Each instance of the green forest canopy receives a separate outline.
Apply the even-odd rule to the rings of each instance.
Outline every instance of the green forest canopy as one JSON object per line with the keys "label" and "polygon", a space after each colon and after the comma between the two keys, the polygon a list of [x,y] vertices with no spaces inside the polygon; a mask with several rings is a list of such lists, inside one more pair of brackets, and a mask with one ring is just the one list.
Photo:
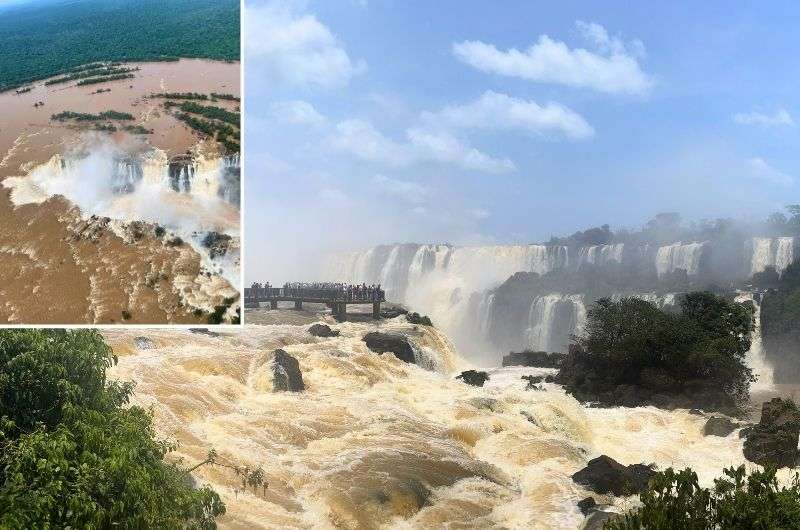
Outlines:
{"label": "green forest canopy", "polygon": [[240,23],[239,0],[41,0],[33,3],[0,9],[0,78],[0,90],[58,74],[71,68],[96,61],[145,60],[165,57],[181,57],[238,60],[240,56]]}

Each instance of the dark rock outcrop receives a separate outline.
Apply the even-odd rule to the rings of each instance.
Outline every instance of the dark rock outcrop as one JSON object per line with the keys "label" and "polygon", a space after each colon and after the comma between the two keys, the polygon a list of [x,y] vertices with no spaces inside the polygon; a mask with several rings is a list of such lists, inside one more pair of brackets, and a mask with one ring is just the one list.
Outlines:
{"label": "dark rock outcrop", "polygon": [[553,382],[564,386],[565,390],[580,401],[602,407],[611,407],[620,406],[627,407],[654,406],[665,410],[684,409],[700,409],[708,411],[716,411],[731,416],[741,415],[741,410],[733,397],[720,387],[711,388],[706,380],[692,380],[676,381],[667,373],[654,368],[644,369],[632,383],[621,382],[619,368],[600,362],[590,354],[573,344],[562,362]]}
{"label": "dark rock outcrop", "polygon": [[572,475],[573,481],[597,493],[612,493],[617,496],[638,493],[646,488],[651,477],[657,473],[651,467],[643,464],[623,465],[608,456],[603,455],[589,461],[586,467]]}
{"label": "dark rock outcrop", "polygon": [[369,349],[377,353],[384,353],[388,352],[392,353],[399,359],[408,363],[414,364],[416,361],[414,350],[407,338],[402,335],[389,333],[377,332],[370,332],[365,335],[363,339]]}
{"label": "dark rock outcrop", "polygon": [[456,379],[462,379],[466,383],[473,386],[482,387],[487,380],[489,380],[489,376],[486,371],[466,370],[456,377]]}
{"label": "dark rock outcrop", "polygon": [[334,330],[329,326],[325,324],[317,323],[308,328],[308,332],[312,335],[318,337],[322,337],[326,338],[339,336],[340,332],[338,330]]}
{"label": "dark rock outcrop", "polygon": [[432,322],[428,316],[421,316],[419,313],[413,312],[411,313],[406,313],[406,318],[408,322],[412,324],[419,325],[433,326]]}
{"label": "dark rock outcrop", "polygon": [[590,511],[591,511],[597,506],[596,502],[594,498],[590,496],[583,499],[577,503],[577,505],[583,515],[588,515]]}
{"label": "dark rock outcrop", "polygon": [[273,373],[274,377],[273,384],[273,391],[289,391],[296,392],[303,391],[305,388],[298,360],[282,349],[278,349],[274,351],[273,368]]}
{"label": "dark rock outcrop", "polygon": [[218,337],[219,333],[210,330],[206,328],[191,328],[188,330],[192,333],[197,334],[201,334],[213,337]]}
{"label": "dark rock outcrop", "polygon": [[707,422],[703,431],[705,436],[711,436],[726,437],[739,427],[738,423],[734,422],[727,418],[719,416],[712,416]]}
{"label": "dark rock outcrop", "polygon": [[511,352],[502,358],[502,366],[522,366],[548,368],[559,368],[566,355],[561,353],[551,353],[540,351],[524,351],[522,352]]}
{"label": "dark rock outcrop", "polygon": [[209,249],[209,255],[211,259],[223,256],[226,254],[232,241],[232,237],[229,235],[213,231],[212,232],[208,232],[201,242],[203,246]]}
{"label": "dark rock outcrop", "polygon": [[542,387],[538,386],[538,384],[544,381],[546,376],[540,376],[526,375],[521,377],[521,379],[526,380],[527,384],[524,390],[542,390]]}
{"label": "dark rock outcrop", "polygon": [[579,530],[602,530],[607,522],[622,517],[621,514],[597,510],[591,512],[584,521]]}
{"label": "dark rock outcrop", "polygon": [[762,404],[762,413],[760,422],[749,429],[745,436],[743,451],[745,458],[762,466],[773,465],[779,468],[786,467],[794,467],[798,459],[798,439],[800,435],[800,411],[792,401],[779,398],[775,398]]}
{"label": "dark rock outcrop", "polygon": [[401,307],[394,306],[390,307],[385,307],[381,309],[380,314],[381,318],[389,319],[397,317],[401,315],[404,315],[408,313],[408,311]]}

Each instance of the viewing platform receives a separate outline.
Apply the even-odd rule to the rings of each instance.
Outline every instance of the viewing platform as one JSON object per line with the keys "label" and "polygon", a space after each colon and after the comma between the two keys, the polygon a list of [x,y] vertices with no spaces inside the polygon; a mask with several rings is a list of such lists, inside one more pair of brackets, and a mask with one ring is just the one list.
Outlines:
{"label": "viewing platform", "polygon": [[245,308],[259,308],[262,302],[269,302],[270,309],[278,309],[278,302],[294,302],[294,309],[301,310],[304,302],[309,303],[323,304],[331,308],[333,315],[339,317],[345,317],[347,305],[352,304],[360,305],[367,304],[372,304],[372,312],[373,318],[379,318],[381,303],[386,301],[385,292],[378,284],[377,286],[319,283],[294,283],[286,284],[282,287],[273,287],[268,283],[254,283],[249,287],[244,288],[244,296]]}

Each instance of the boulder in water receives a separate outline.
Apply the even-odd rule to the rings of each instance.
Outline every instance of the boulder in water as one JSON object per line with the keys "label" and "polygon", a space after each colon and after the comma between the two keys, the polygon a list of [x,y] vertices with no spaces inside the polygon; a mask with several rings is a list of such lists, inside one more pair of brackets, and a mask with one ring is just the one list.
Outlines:
{"label": "boulder in water", "polygon": [[274,377],[273,384],[273,391],[289,391],[296,392],[303,391],[305,387],[300,369],[298,360],[282,349],[278,349],[274,351],[273,368]]}
{"label": "boulder in water", "polygon": [[147,337],[143,336],[138,336],[134,338],[134,343],[137,349],[142,350],[148,350],[154,348],[155,346],[152,340]]}
{"label": "boulder in water", "polygon": [[385,307],[381,309],[380,314],[381,318],[389,319],[397,317],[401,315],[404,315],[408,313],[408,311],[401,307],[394,306],[390,307]]}
{"label": "boulder in water", "polygon": [[607,522],[622,517],[619,513],[596,510],[591,512],[586,518],[582,524],[579,530],[602,530]]}
{"label": "boulder in water", "polygon": [[339,336],[340,332],[338,330],[334,330],[329,326],[325,324],[320,323],[316,323],[309,327],[308,332],[312,335],[318,337],[322,337],[326,338]]}
{"label": "boulder in water", "polygon": [[211,231],[206,234],[202,241],[203,246],[209,249],[209,255],[211,259],[223,256],[226,254],[232,242],[232,237],[226,234],[220,233],[215,231]]}
{"label": "boulder in water", "polygon": [[219,333],[210,330],[206,328],[191,328],[188,330],[192,333],[197,334],[201,334],[213,337],[218,337]]}
{"label": "boulder in water", "polygon": [[363,339],[369,349],[377,353],[384,353],[388,352],[392,353],[399,359],[407,363],[415,364],[416,360],[414,350],[409,341],[405,336],[397,334],[378,332],[370,332],[365,335]]}
{"label": "boulder in water", "polygon": [[596,502],[594,498],[590,496],[583,499],[577,503],[577,505],[583,515],[588,515],[590,511],[592,511],[597,506]]}
{"label": "boulder in water", "polygon": [[551,353],[540,351],[524,351],[522,352],[511,352],[502,358],[502,366],[522,366],[548,368],[559,368],[566,355],[561,353]]}
{"label": "boulder in water", "polygon": [[798,459],[798,440],[800,436],[800,411],[792,401],[779,398],[775,398],[762,404],[762,415],[759,423],[751,427],[746,434],[743,450],[745,458],[762,466],[773,465],[779,468],[786,467],[794,467]]}
{"label": "boulder in water", "polygon": [[589,461],[586,467],[572,475],[573,481],[597,493],[612,493],[616,495],[628,495],[641,492],[646,488],[651,477],[656,474],[652,467],[642,464],[636,464],[625,466],[604,454]]}
{"label": "boulder in water", "polygon": [[489,376],[486,371],[466,370],[456,377],[456,379],[462,379],[466,383],[473,386],[481,387],[484,385],[485,381],[489,380]]}
{"label": "boulder in water", "polygon": [[707,422],[703,431],[705,436],[711,436],[726,437],[739,427],[739,425],[727,418],[720,416],[712,416]]}
{"label": "boulder in water", "polygon": [[525,375],[520,378],[527,381],[526,390],[537,389],[535,390],[539,390],[542,388],[537,386],[537,384],[545,381],[546,376],[542,375],[538,376],[529,375]]}
{"label": "boulder in water", "polygon": [[406,318],[408,322],[412,324],[419,325],[433,326],[431,319],[427,316],[421,316],[419,313],[413,312],[411,313],[406,313]]}

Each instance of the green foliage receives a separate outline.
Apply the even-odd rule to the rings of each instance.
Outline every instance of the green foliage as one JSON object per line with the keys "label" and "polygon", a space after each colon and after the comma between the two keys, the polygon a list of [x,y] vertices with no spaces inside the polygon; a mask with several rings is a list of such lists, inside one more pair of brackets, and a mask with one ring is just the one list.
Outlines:
{"label": "green foliage", "polygon": [[212,91],[211,95],[213,99],[217,99],[224,100],[239,102],[240,98],[236,96],[230,94],[226,94],[214,93]]}
{"label": "green foliage", "polygon": [[45,82],[45,85],[63,84],[73,80],[105,76],[110,76],[118,74],[124,74],[139,70],[139,68],[104,67],[103,67],[96,67],[92,68],[87,68],[72,72],[62,76],[51,79]]}
{"label": "green foliage", "polygon": [[0,18],[0,91],[18,87],[27,82],[69,72],[76,72],[90,63],[102,61],[175,60],[177,56],[230,60],[238,60],[240,53],[240,17],[238,0],[87,0],[80,2],[40,2],[4,8]]}
{"label": "green foliage", "polygon": [[787,487],[779,486],[774,469],[752,472],[748,477],[744,467],[724,469],[724,477],[715,480],[715,485],[711,489],[699,487],[697,474],[690,469],[677,472],[670,468],[652,478],[648,489],[640,495],[643,506],[603,525],[604,530],[705,530],[727,529],[734,530],[762,530],[800,528],[800,478],[796,475],[791,485]]}
{"label": "green foliage", "polygon": [[[800,259],[787,267],[778,280],[777,273],[769,276],[770,283],[763,286],[772,288],[764,294],[761,306],[761,318],[764,347],[770,361],[774,365],[776,382],[785,382],[796,381],[800,371]],[[754,275],[754,283],[763,279]]]}
{"label": "green foliage", "polygon": [[0,528],[215,528],[214,518],[226,510],[217,494],[208,488],[193,489],[188,473],[163,458],[175,446],[155,438],[151,415],[140,407],[126,405],[133,389],[131,384],[106,380],[106,371],[116,360],[98,332],[87,330],[0,330],[0,454]]}
{"label": "green foliage", "polygon": [[82,86],[96,84],[111,81],[126,79],[130,79],[136,77],[132,74],[115,74],[112,75],[83,79],[77,83],[78,86]]}
{"label": "green foliage", "polygon": [[70,111],[65,111],[52,115],[50,119],[57,121],[75,120],[76,121],[91,121],[114,120],[133,120],[134,116],[128,113],[111,110],[104,111],[99,114],[82,113]]}
{"label": "green foliage", "polygon": [[210,119],[218,120],[232,125],[239,128],[240,120],[240,115],[237,113],[226,110],[226,109],[214,106],[204,106],[190,101],[186,101],[179,106],[180,110],[184,112],[200,115]]}
{"label": "green foliage", "polygon": [[708,292],[693,292],[684,296],[680,303],[680,312],[662,311],[652,303],[635,298],[624,298],[617,302],[607,299],[600,299],[589,309],[585,332],[577,341],[586,353],[589,362],[603,369],[610,385],[631,384],[677,391],[688,381],[712,389],[721,389],[737,403],[746,401],[752,374],[745,362],[745,356],[750,346],[750,333],[752,329],[752,308],[732,302]]}
{"label": "green foliage", "polygon": [[[224,321],[224,316],[227,311],[238,299],[234,297],[224,299],[222,304],[215,307],[214,311],[208,316],[208,323],[214,325],[222,324]],[[232,319],[231,324],[239,324],[239,314],[237,310],[237,316]]]}
{"label": "green foliage", "polygon": [[158,93],[152,94],[148,97],[155,98],[177,99],[188,100],[207,100],[209,99],[208,95],[199,93],[189,92],[182,93]]}

